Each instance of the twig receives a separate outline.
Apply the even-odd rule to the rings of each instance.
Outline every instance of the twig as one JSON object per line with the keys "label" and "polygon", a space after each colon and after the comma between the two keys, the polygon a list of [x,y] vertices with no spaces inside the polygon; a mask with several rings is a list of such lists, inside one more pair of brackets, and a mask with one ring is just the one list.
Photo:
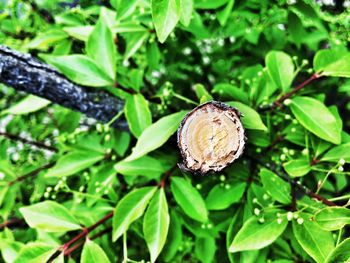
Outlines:
{"label": "twig", "polygon": [[8,228],[13,227],[18,225],[19,226],[26,225],[24,221],[24,220],[17,218],[13,218],[8,220],[7,220],[0,224],[0,230],[6,227]]}
{"label": "twig", "polygon": [[302,89],[307,85],[316,79],[320,78],[322,76],[315,73],[309,78],[300,84],[291,91],[283,95],[267,107],[265,108],[263,107],[259,109],[260,111],[269,110],[273,110],[279,107],[282,107],[284,101],[292,96]]}
{"label": "twig", "polygon": [[113,216],[114,212],[111,212],[94,224],[87,228],[84,228],[83,231],[76,236],[74,237],[63,245],[62,248],[65,251],[73,244],[82,238],[83,238],[89,234],[89,233],[95,229],[100,225],[104,223]]}
{"label": "twig", "polygon": [[51,163],[49,163],[30,172],[24,175],[20,176],[13,180],[9,182],[8,183],[9,187],[10,186],[16,183],[24,180],[30,177],[34,177],[35,176],[42,171],[46,169],[48,169],[52,167],[55,163],[53,162]]}
{"label": "twig", "polygon": [[276,137],[274,141],[272,141],[272,143],[266,148],[266,152],[271,151],[278,143],[283,141],[284,140],[284,136],[280,135]]}
{"label": "twig", "polygon": [[297,210],[297,203],[296,192],[296,188],[294,184],[291,184],[291,195],[292,199],[291,204],[291,211],[293,212]]}
{"label": "twig", "polygon": [[175,170],[176,170],[177,166],[178,165],[174,165],[170,170],[165,173],[163,178],[162,179],[159,184],[159,187],[164,188],[165,186],[165,184],[168,179]]}
{"label": "twig", "polygon": [[26,0],[25,2],[29,3],[32,8],[32,10],[41,16],[47,23],[52,24],[55,22],[54,17],[46,10],[38,7],[38,6],[35,2],[30,0]]}
{"label": "twig", "polygon": [[22,143],[38,147],[39,148],[54,152],[57,152],[58,150],[58,149],[52,146],[46,145],[46,144],[42,142],[29,140],[20,136],[13,134],[12,134],[5,132],[0,132],[0,136],[3,136],[11,140],[22,142]]}

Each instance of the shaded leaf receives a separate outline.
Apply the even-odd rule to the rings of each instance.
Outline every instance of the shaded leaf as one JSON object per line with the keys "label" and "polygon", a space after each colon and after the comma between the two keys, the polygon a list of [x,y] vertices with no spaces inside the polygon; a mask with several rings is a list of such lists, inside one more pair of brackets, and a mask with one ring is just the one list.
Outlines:
{"label": "shaded leaf", "polygon": [[311,167],[309,161],[306,159],[294,159],[296,160],[291,160],[283,164],[283,166],[286,172],[292,177],[300,177],[305,175],[309,173],[311,169]]}
{"label": "shaded leaf", "polygon": [[234,203],[239,202],[241,199],[243,195],[246,185],[245,183],[239,183],[232,186],[228,189],[225,187],[218,185],[214,186],[209,193],[205,200],[206,205],[207,209],[212,210],[222,210],[227,208]]}
{"label": "shaded leaf", "polygon": [[350,238],[348,238],[344,240],[328,255],[326,262],[329,263],[337,262],[338,263],[346,263],[350,262]]}
{"label": "shaded leaf", "polygon": [[327,152],[324,155],[321,159],[321,161],[325,161],[338,163],[340,159],[344,159],[345,161],[349,163],[350,161],[350,150],[349,152],[350,147],[350,143],[346,143],[332,148]]}

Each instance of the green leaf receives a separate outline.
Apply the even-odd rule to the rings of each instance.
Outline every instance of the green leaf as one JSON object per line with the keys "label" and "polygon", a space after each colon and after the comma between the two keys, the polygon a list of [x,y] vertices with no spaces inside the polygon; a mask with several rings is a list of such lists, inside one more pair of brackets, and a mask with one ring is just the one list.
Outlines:
{"label": "green leaf", "polygon": [[226,23],[229,17],[232,13],[232,9],[235,1],[233,0],[228,0],[228,2],[226,6],[220,11],[217,14],[217,18],[221,26],[225,26]]}
{"label": "green leaf", "polygon": [[332,143],[337,144],[341,143],[341,130],[339,130],[336,119],[326,106],[321,102],[313,98],[309,97],[298,96],[292,99],[290,106],[293,113],[299,122],[308,130],[312,133],[321,138]]}
{"label": "green leaf", "polygon": [[320,263],[324,263],[328,255],[334,248],[334,243],[331,232],[328,232],[320,228],[318,224],[314,221],[310,221],[311,215],[303,213],[299,213],[299,217],[303,220],[302,224],[297,223],[297,221],[293,219],[293,232],[295,237],[300,245],[316,262]]}
{"label": "green leaf", "polygon": [[175,200],[188,216],[197,221],[202,222],[206,222],[208,219],[208,213],[203,199],[198,190],[191,185],[188,181],[183,178],[177,177],[171,177],[171,190],[174,196]]}
{"label": "green leaf", "polygon": [[51,102],[47,100],[33,95],[29,95],[16,104],[5,110],[0,113],[3,114],[10,114],[19,115],[31,113],[40,110],[50,104]]}
{"label": "green leaf", "polygon": [[178,22],[180,17],[180,4],[179,0],[151,0],[151,8],[153,21],[158,39],[162,44],[166,40],[169,35],[173,30]]}
{"label": "green leaf", "polygon": [[294,159],[296,160],[291,160],[283,164],[283,166],[286,172],[292,177],[300,177],[305,175],[309,173],[311,169],[311,167],[309,161],[306,159]]}
{"label": "green leaf", "polygon": [[193,1],[195,0],[180,0],[180,22],[186,27],[188,27],[190,23],[192,17],[193,7]]}
{"label": "green leaf", "polygon": [[115,241],[128,230],[130,224],[142,216],[150,200],[156,191],[158,187],[145,187],[138,189],[134,190],[129,193],[120,200],[115,210],[113,218],[113,241]]}
{"label": "green leaf", "polygon": [[248,106],[240,102],[235,101],[233,102],[227,102],[228,105],[235,107],[243,114],[242,120],[244,127],[248,129],[261,130],[265,131],[268,129],[262,121],[260,116],[255,110]]}
{"label": "green leaf", "polygon": [[92,58],[94,61],[104,72],[111,80],[115,80],[116,74],[117,54],[113,34],[106,20],[107,16],[105,12],[103,7],[98,21],[90,35],[87,41],[86,45],[86,49],[88,56]]}
{"label": "green leaf", "polygon": [[153,197],[147,210],[144,217],[143,226],[144,237],[146,241],[151,257],[151,263],[155,262],[158,256],[162,250],[165,244],[169,227],[170,217],[169,219],[168,207],[166,197],[162,187]]}
{"label": "green leaf", "polygon": [[143,32],[139,33],[135,33],[131,34],[127,37],[127,43],[126,50],[124,55],[124,59],[126,60],[133,56],[137,51],[143,44],[149,36],[149,32]]}
{"label": "green leaf", "polygon": [[102,160],[104,156],[101,152],[76,150],[64,155],[63,154],[54,167],[53,167],[46,173],[45,177],[62,177],[72,175],[78,172],[86,169],[92,166],[96,163]]}
{"label": "green leaf", "polygon": [[54,201],[45,201],[40,203],[20,208],[19,210],[22,214],[26,222],[31,228],[35,228],[43,230],[47,232],[63,232],[73,230],[80,229],[81,227],[78,222],[69,211],[68,209]]}
{"label": "green leaf", "polygon": [[131,95],[126,98],[125,111],[125,115],[129,125],[129,127],[134,136],[138,138],[147,127],[151,125],[152,121],[152,116],[149,108],[148,101],[140,94],[134,94],[136,95]]}
{"label": "green leaf", "polygon": [[62,41],[68,37],[67,33],[61,30],[54,29],[52,30],[46,31],[45,33],[41,33],[27,44],[26,43],[26,48],[31,49],[35,49],[46,50],[51,46],[56,43]]}
{"label": "green leaf", "polygon": [[215,241],[215,238],[211,237],[197,237],[195,243],[195,254],[198,259],[203,263],[209,263],[214,262],[216,249],[217,249]]}
{"label": "green leaf", "polygon": [[321,210],[315,214],[315,220],[319,225],[322,229],[329,231],[337,230],[343,228],[345,225],[350,224],[350,209],[343,207],[328,207]]}
{"label": "green leaf", "polygon": [[241,251],[251,250],[255,250],[263,248],[273,243],[284,231],[287,226],[288,222],[285,217],[276,218],[276,213],[265,213],[264,218],[265,222],[260,223],[258,217],[254,216],[250,217],[243,225],[242,227],[234,238],[229,248],[229,252],[233,253]]}
{"label": "green leaf", "polygon": [[344,159],[346,162],[350,163],[350,150],[349,152],[350,147],[350,143],[346,143],[332,148],[327,152],[325,154],[321,159],[321,161],[333,162],[338,163],[340,159]]}
{"label": "green leaf", "polygon": [[73,38],[83,41],[87,41],[90,35],[94,28],[93,26],[73,26],[69,27],[64,27],[63,29],[67,34]]}
{"label": "green leaf", "polygon": [[291,189],[290,184],[286,182],[283,180],[270,170],[263,168],[260,172],[259,174],[264,188],[269,195],[274,199],[279,202],[283,204],[290,204],[291,202],[291,195],[290,197]]}
{"label": "green leaf", "polygon": [[166,116],[162,118],[144,130],[139,138],[135,147],[133,148],[132,153],[129,157],[127,157],[125,161],[131,161],[137,159],[158,148],[164,144],[170,137],[174,133],[175,133],[180,123],[187,111],[182,111]]}
{"label": "green leaf", "polygon": [[82,252],[81,259],[81,263],[96,263],[94,262],[103,263],[108,263],[110,262],[107,256],[103,250],[100,246],[89,239],[87,238],[84,245]]}
{"label": "green leaf", "polygon": [[118,20],[122,20],[126,18],[131,15],[134,11],[139,1],[140,0],[119,0],[118,2],[118,6],[116,7],[117,13],[117,18]]}
{"label": "green leaf", "polygon": [[82,85],[94,87],[99,87],[111,85],[113,84],[113,80],[100,69],[92,59],[86,56],[82,55],[53,56],[47,55],[40,55],[44,60],[58,69],[58,70],[72,81]]}
{"label": "green leaf", "polygon": [[348,238],[344,240],[331,252],[327,258],[326,262],[329,263],[335,263],[333,262],[342,263],[346,263],[350,262],[350,238]]}
{"label": "green leaf", "polygon": [[181,222],[179,216],[172,210],[170,213],[170,224],[166,242],[164,248],[162,252],[162,258],[163,258],[165,262],[173,262],[170,260],[172,260],[179,248],[179,247],[182,243],[182,241],[183,235]]}
{"label": "green leaf", "polygon": [[227,208],[233,204],[234,203],[236,203],[240,201],[243,195],[246,185],[245,183],[239,183],[232,186],[231,187],[227,189],[226,187],[218,185],[215,185],[211,190],[205,200],[206,205],[207,209],[212,210],[222,210]]}
{"label": "green leaf", "polygon": [[140,158],[129,162],[125,161],[124,160],[117,163],[114,167],[117,172],[127,176],[136,176],[141,175],[146,176],[150,178],[156,178],[158,177],[165,172],[166,172],[169,167],[162,164],[159,160],[149,156],[144,156]]}
{"label": "green leaf", "polygon": [[273,81],[277,87],[282,88],[283,91],[286,91],[290,87],[294,77],[294,65],[292,60],[290,56],[287,54],[283,52],[279,51],[270,51],[267,55],[265,59],[265,63],[267,68],[268,73]]}
{"label": "green leaf", "polygon": [[15,263],[37,263],[48,262],[48,261],[53,254],[57,251],[57,248],[55,248],[51,245],[49,245],[42,243],[29,243],[20,250],[20,252],[14,262]]}
{"label": "green leaf", "polygon": [[350,78],[350,53],[338,52],[335,50],[321,50],[316,53],[314,60],[314,70],[319,74],[324,76],[343,77]]}
{"label": "green leaf", "polygon": [[227,0],[214,0],[216,1],[210,0],[194,0],[196,10],[197,9],[216,9],[224,5],[229,1]]}

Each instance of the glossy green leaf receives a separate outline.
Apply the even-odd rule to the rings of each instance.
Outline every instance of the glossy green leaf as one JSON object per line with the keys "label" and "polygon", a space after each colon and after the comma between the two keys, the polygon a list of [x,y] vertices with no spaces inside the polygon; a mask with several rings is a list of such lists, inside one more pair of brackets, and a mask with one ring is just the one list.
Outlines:
{"label": "glossy green leaf", "polygon": [[128,36],[127,41],[126,52],[125,50],[124,59],[126,60],[133,56],[143,44],[149,36],[149,33],[147,32],[139,32],[135,33],[134,33]]}
{"label": "glossy green leaf", "polygon": [[121,0],[119,1],[118,2],[118,6],[116,7],[117,13],[117,18],[118,20],[122,20],[126,18],[131,15],[134,11],[139,1],[140,0]]}
{"label": "glossy green leaf", "polygon": [[228,102],[227,104],[231,106],[235,107],[243,114],[242,118],[243,126],[248,129],[261,130],[265,131],[268,129],[267,128],[261,119],[260,115],[253,109],[250,107],[240,102],[234,101],[236,102]]}
{"label": "glossy green leaf", "polygon": [[350,150],[349,152],[350,147],[350,143],[346,143],[332,148],[327,152],[324,155],[321,159],[321,161],[333,162],[338,163],[340,159],[344,159],[345,161],[349,163],[350,161]]}
{"label": "glossy green leaf", "polygon": [[274,199],[279,202],[283,204],[290,204],[291,202],[291,189],[290,184],[286,182],[271,171],[267,169],[263,168],[260,172],[260,177],[264,188],[269,195]]}
{"label": "glossy green leaf", "polygon": [[141,175],[146,176],[150,178],[156,178],[158,177],[165,172],[166,172],[169,167],[162,164],[158,159],[148,156],[144,156],[140,158],[129,162],[125,161],[121,161],[117,163],[114,167],[117,172],[127,176],[136,176]]}
{"label": "glossy green leaf", "polygon": [[192,17],[193,7],[193,1],[195,0],[179,0],[180,2],[180,21],[185,27],[189,26]]}
{"label": "glossy green leaf", "polygon": [[86,44],[86,49],[88,56],[92,58],[95,62],[104,72],[111,80],[115,80],[116,74],[117,55],[116,48],[114,41],[114,37],[112,32],[106,20],[107,15],[105,13],[104,9],[102,7],[100,17],[89,37]]}
{"label": "glossy green leaf", "polygon": [[297,223],[297,221],[293,219],[293,231],[294,235],[300,245],[316,262],[320,263],[324,263],[327,257],[334,248],[334,243],[331,232],[328,232],[320,228],[320,226],[314,221],[310,221],[311,215],[303,213],[299,213],[299,217],[303,220],[302,224]]}
{"label": "glossy green leaf", "polygon": [[125,111],[125,115],[129,125],[129,127],[131,131],[135,137],[139,137],[146,128],[151,125],[152,121],[152,116],[149,108],[148,101],[140,94],[134,94],[136,95],[131,95],[126,98]]}
{"label": "glossy green leaf", "polygon": [[344,240],[338,245],[337,245],[335,249],[331,252],[327,258],[326,262],[329,263],[335,263],[333,262],[342,263],[346,263],[350,262],[350,238],[348,238]]}
{"label": "glossy green leaf", "polygon": [[47,177],[62,177],[72,175],[78,172],[86,169],[92,166],[96,163],[102,160],[104,156],[101,152],[76,150],[61,156],[62,157],[57,161],[56,165],[51,168],[45,175]]}
{"label": "glossy green leaf", "polygon": [[113,84],[113,79],[103,72],[95,62],[90,58],[86,56],[82,55],[53,56],[47,55],[40,55],[44,60],[58,69],[58,70],[72,81],[82,85],[94,87],[99,87],[111,85]]}
{"label": "glossy green leaf", "polygon": [[79,223],[73,216],[68,209],[54,201],[46,201],[32,205],[23,207],[19,209],[24,218],[26,222],[30,227],[35,228],[49,232],[63,232],[73,230],[80,229],[81,227]]}
{"label": "glossy green leaf", "polygon": [[87,238],[84,245],[82,252],[81,259],[81,263],[93,263],[97,262],[102,263],[108,263],[110,262],[107,256],[103,250],[100,246],[89,239]]}
{"label": "glossy green leaf", "polygon": [[239,231],[234,238],[229,248],[229,252],[233,253],[241,251],[261,249],[271,244],[283,233],[287,226],[288,222],[285,217],[278,218],[281,219],[279,222],[276,216],[276,213],[264,214],[264,222],[262,223],[258,222],[259,218],[255,216],[250,217],[243,225]]}
{"label": "glossy green leaf", "polygon": [[246,185],[245,183],[238,183],[228,188],[223,186],[217,185],[212,188],[205,200],[205,203],[208,210],[222,210],[227,208],[234,203],[236,203],[240,201],[243,195]]}
{"label": "glossy green leaf", "polygon": [[339,144],[341,140],[341,130],[339,130],[336,119],[326,106],[321,102],[313,98],[309,97],[298,96],[292,99],[290,106],[293,113],[299,122],[308,130],[317,136],[327,141],[331,142],[335,144]]}
{"label": "glossy green leaf", "polygon": [[145,187],[138,189],[134,190],[129,193],[120,200],[115,210],[113,218],[113,241],[115,241],[128,230],[130,224],[142,216],[150,200],[156,191],[158,187]]}
{"label": "glossy green leaf", "polygon": [[314,60],[314,68],[317,73],[325,76],[344,77],[350,78],[350,53],[339,52],[335,50],[321,50],[316,53]]}
{"label": "glossy green leaf", "polygon": [[143,223],[143,229],[144,237],[146,241],[151,257],[151,263],[155,262],[158,256],[162,250],[165,244],[169,227],[170,217],[169,218],[168,206],[165,194],[163,188],[160,188],[155,194],[150,203],[145,215]]}
{"label": "glossy green leaf", "polygon": [[42,243],[29,243],[23,247],[14,262],[15,263],[38,263],[47,262],[56,251],[58,249],[50,245]]}
{"label": "glossy green leaf", "polygon": [[215,238],[211,237],[197,237],[195,243],[195,254],[198,259],[203,263],[209,263],[214,262],[216,249],[217,249],[216,245]]}
{"label": "glossy green leaf", "polygon": [[315,220],[319,225],[322,229],[329,231],[337,230],[342,228],[346,225],[350,224],[350,209],[343,207],[328,207],[321,210],[315,214]]}
{"label": "glossy green leaf", "polygon": [[162,258],[163,258],[165,262],[171,262],[179,248],[182,242],[183,236],[181,221],[178,215],[174,211],[170,211],[170,224],[166,242],[162,252]]}
{"label": "glossy green leaf", "polygon": [[227,0],[215,0],[217,1],[209,0],[194,0],[196,10],[197,9],[216,9],[223,6],[224,5],[229,1]]}
{"label": "glossy green leaf", "polygon": [[193,219],[202,222],[206,222],[208,219],[208,213],[206,208],[205,203],[202,197],[196,188],[193,187],[188,181],[183,178],[177,177],[171,177],[171,191],[174,196],[175,200],[187,215]]}
{"label": "glossy green leaf", "polygon": [[225,26],[226,23],[229,17],[232,13],[232,9],[235,1],[233,0],[228,0],[228,2],[224,8],[217,13],[217,18],[221,26]]}
{"label": "glossy green leaf", "polygon": [[44,108],[51,103],[51,102],[47,100],[33,95],[29,95],[19,102],[7,109],[6,109],[0,113],[3,114],[9,114],[20,115],[35,112]]}
{"label": "glossy green leaf", "polygon": [[275,84],[278,87],[285,91],[290,87],[294,77],[294,65],[292,60],[290,56],[287,54],[283,52],[279,51],[270,51],[267,55],[265,61],[268,73]]}
{"label": "glossy green leaf", "polygon": [[180,0],[151,0],[151,8],[153,21],[159,42],[163,43],[176,26],[180,18]]}
{"label": "glossy green leaf", "polygon": [[292,177],[300,177],[305,175],[309,173],[311,169],[311,167],[309,162],[307,159],[303,158],[304,159],[299,159],[291,160],[283,164],[283,166],[286,172]]}
{"label": "glossy green leaf", "polygon": [[164,144],[170,137],[174,133],[175,133],[181,121],[185,115],[187,111],[181,111],[176,113],[166,116],[162,118],[144,130],[139,138],[135,147],[133,148],[132,153],[125,161],[131,161],[137,159],[158,148]]}

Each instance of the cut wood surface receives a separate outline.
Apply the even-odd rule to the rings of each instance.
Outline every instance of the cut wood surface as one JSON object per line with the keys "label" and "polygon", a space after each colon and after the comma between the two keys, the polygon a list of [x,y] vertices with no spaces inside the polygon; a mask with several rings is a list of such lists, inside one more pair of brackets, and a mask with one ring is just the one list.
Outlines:
{"label": "cut wood surface", "polygon": [[216,172],[220,171],[237,159],[243,152],[245,141],[244,129],[240,119],[241,114],[238,110],[221,102],[211,101],[199,106],[186,115],[180,126],[178,133],[178,143],[183,159],[183,164],[179,165],[186,170],[197,173],[205,174],[209,172]]}

